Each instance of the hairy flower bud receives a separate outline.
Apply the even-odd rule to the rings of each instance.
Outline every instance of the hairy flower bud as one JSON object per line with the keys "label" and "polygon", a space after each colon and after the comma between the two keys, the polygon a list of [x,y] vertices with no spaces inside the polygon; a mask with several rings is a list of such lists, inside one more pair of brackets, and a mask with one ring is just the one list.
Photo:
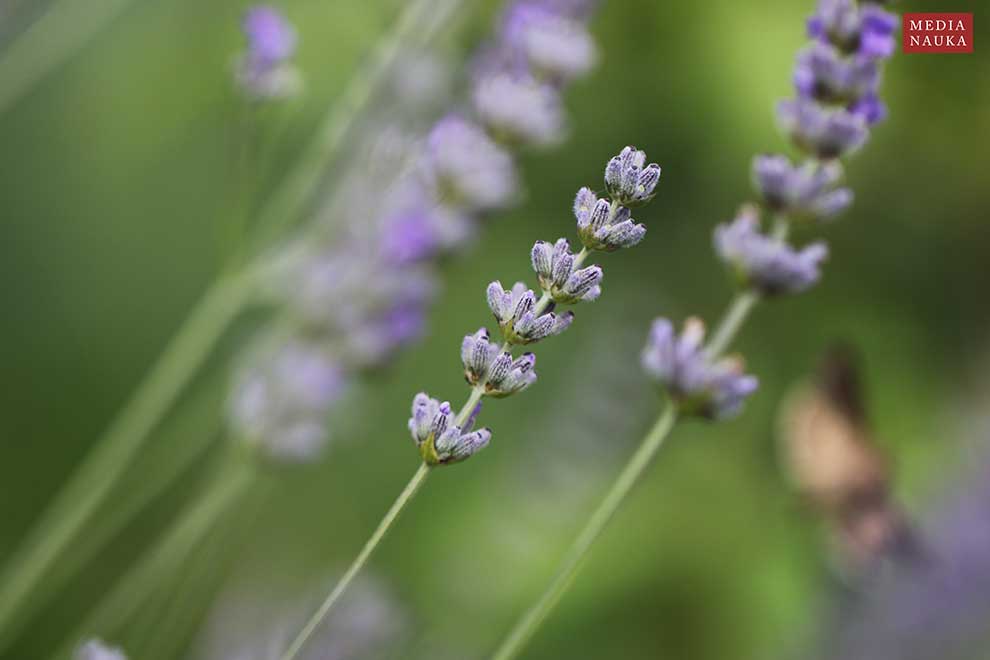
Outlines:
{"label": "hairy flower bud", "polygon": [[440,402],[424,393],[419,393],[413,398],[412,415],[408,422],[408,427],[424,461],[431,466],[454,463],[464,460],[483,448],[490,442],[491,434],[489,428],[470,432],[471,420],[463,429],[454,423],[455,419],[449,402]]}
{"label": "hairy flower bud", "polygon": [[576,270],[574,264],[575,260],[567,240],[561,237],[554,245],[539,240],[534,246],[531,253],[532,262],[541,286],[557,304],[572,304],[582,301],[590,301],[596,299],[601,293],[600,284],[602,277],[602,270],[598,265]]}
{"label": "hairy flower bud", "polygon": [[466,336],[462,342],[461,356],[465,369],[465,377],[472,386],[484,381],[488,374],[489,369],[499,352],[499,347],[491,343],[487,329],[481,328],[475,334]]}
{"label": "hairy flower bud", "polygon": [[534,383],[537,378],[534,368],[536,359],[534,354],[526,353],[514,360],[510,352],[502,352],[494,361],[491,366],[486,384],[486,395],[499,398],[505,397],[525,389]]}
{"label": "hairy flower bud", "polygon": [[597,198],[589,188],[582,188],[575,197],[574,210],[580,239],[585,247],[590,250],[613,251],[638,244],[645,236],[646,230],[645,226],[634,222],[627,207],[611,204],[606,200]]}
{"label": "hairy flower bud", "polygon": [[537,315],[535,294],[521,282],[517,282],[510,291],[504,290],[500,282],[496,281],[490,284],[487,290],[488,304],[500,326],[505,340],[514,344],[530,344],[551,335],[559,334],[568,328],[573,318],[573,314],[569,312],[559,315],[553,312],[548,312]]}
{"label": "hairy flower bud", "polygon": [[615,202],[630,208],[647,204],[655,195],[655,190],[660,178],[661,168],[656,163],[646,164],[646,153],[628,145],[620,153],[609,161],[605,171],[605,184],[609,194]]}

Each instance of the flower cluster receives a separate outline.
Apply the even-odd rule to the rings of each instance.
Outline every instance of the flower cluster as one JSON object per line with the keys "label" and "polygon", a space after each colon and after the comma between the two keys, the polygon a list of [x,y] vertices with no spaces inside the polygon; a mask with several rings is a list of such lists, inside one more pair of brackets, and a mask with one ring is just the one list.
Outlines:
{"label": "flower cluster", "polygon": [[755,207],[747,205],[740,212],[732,223],[720,225],[715,231],[715,246],[718,256],[728,264],[737,277],[741,285],[755,289],[762,295],[769,296],[803,291],[817,282],[820,276],[819,265],[828,256],[827,246],[821,242],[813,243],[800,250],[796,250],[781,240],[759,233],[759,214]]}
{"label": "flower cluster", "polygon": [[723,419],[735,415],[740,409],[744,400],[757,389],[758,382],[755,377],[744,373],[742,360],[736,357],[718,358],[709,355],[704,346],[705,328],[701,319],[691,318],[686,321],[682,333],[678,336],[669,320],[661,318],[653,322],[647,344],[642,354],[642,364],[647,373],[663,386],[682,414],[695,415],[709,419]]}
{"label": "flower cluster", "polygon": [[[271,260],[263,278],[270,298],[295,321],[296,330],[287,338],[282,327],[274,330],[283,346],[269,351],[295,353],[294,344],[320,345],[317,352],[306,352],[315,363],[296,372],[267,366],[272,360],[256,353],[241,371],[228,408],[231,426],[241,435],[269,449],[271,455],[311,456],[327,436],[324,428],[346,380],[388,364],[392,355],[422,334],[428,308],[436,293],[435,260],[460,249],[476,235],[482,216],[515,203],[522,193],[511,149],[518,146],[542,146],[557,142],[563,136],[562,84],[588,71],[595,60],[595,48],[586,26],[590,8],[585,0],[513,0],[505,12],[495,40],[482,49],[474,66],[471,93],[473,116],[461,110],[443,115],[422,137],[368,150],[367,162],[352,158],[350,174],[338,188],[345,200],[331,211],[348,222],[329,244],[310,233],[284,248]],[[274,65],[283,66],[296,41],[289,27],[270,10],[256,9],[246,26],[251,46],[242,68],[255,72]],[[506,358],[496,350],[475,365],[475,378],[483,371],[488,396],[505,396],[528,386],[535,378],[532,357]],[[507,326],[521,342],[530,342],[564,329],[571,317],[542,313],[512,315],[515,310],[505,312]],[[340,386],[315,401],[300,392],[311,385],[308,374],[320,370],[325,359],[332,362]],[[561,285],[560,297],[578,290]],[[397,103],[409,115],[409,103]],[[289,401],[297,393],[303,401]]]}
{"label": "flower cluster", "polygon": [[[521,281],[508,290],[497,280],[487,287],[487,301],[500,330],[502,343],[494,342],[485,327],[462,339],[461,354],[465,377],[472,390],[471,397],[456,417],[449,405],[420,392],[414,399],[408,427],[424,461],[431,466],[463,460],[487,445],[492,435],[488,429],[471,433],[474,419],[480,411],[482,396],[501,398],[526,389],[536,381],[535,357],[531,352],[513,357],[514,346],[531,344],[565,331],[575,318],[571,311],[557,312],[557,305],[572,305],[597,299],[601,295],[602,268],[597,265],[582,267],[585,260],[593,250],[611,251],[638,243],[645,233],[643,225],[633,225],[624,202],[631,201],[639,205],[653,199],[661,170],[657,165],[645,166],[645,153],[627,146],[618,157],[612,159],[605,171],[606,187],[616,191],[616,198],[597,200],[587,187],[579,191],[575,209],[578,234],[584,239],[590,216],[603,216],[605,220],[592,220],[600,230],[624,223],[637,227],[638,239],[624,243],[606,242],[606,234],[596,234],[595,241],[585,241],[582,251],[573,255],[569,242],[563,237],[553,243],[538,240],[531,251],[531,262],[542,292],[539,296]],[[615,162],[621,165],[620,184],[616,185]]]}
{"label": "flower cluster", "polygon": [[462,426],[457,424],[449,402],[441,402],[421,392],[414,398],[411,417],[408,426],[424,461],[431,465],[454,463],[465,459],[487,446],[491,438],[491,430],[485,429],[471,432],[475,414]]}
{"label": "flower cluster", "polygon": [[897,18],[874,4],[849,0],[820,0],[816,13],[807,21],[811,43],[799,53],[794,79],[797,99],[783,101],[778,107],[778,120],[806,158],[797,164],[784,155],[757,155],[752,164],[752,179],[764,210],[776,216],[778,236],[765,236],[760,233],[760,210],[751,207],[732,223],[717,227],[715,234],[715,249],[742,285],[764,295],[801,292],[819,280],[819,266],[828,250],[819,242],[802,249],[794,249],[784,241],[789,224],[830,221],[853,202],[853,191],[840,185],[844,171],[838,158],[851,153],[866,141],[869,126],[886,115],[878,96],[882,62],[894,52]]}
{"label": "flower cluster", "polygon": [[236,79],[242,90],[251,98],[258,101],[281,99],[296,94],[301,86],[301,79],[298,72],[291,64],[297,45],[296,31],[289,21],[273,6],[259,5],[248,10],[243,19],[242,29],[247,41],[247,50],[239,59],[236,69]]}
{"label": "flower cluster", "polygon": [[[752,177],[761,205],[744,205],[733,221],[717,226],[713,238],[716,255],[725,263],[735,283],[749,296],[769,297],[805,291],[820,279],[820,266],[829,253],[826,244],[817,241],[798,249],[786,241],[791,224],[829,221],[852,203],[852,191],[840,185],[843,169],[837,158],[851,153],[867,139],[868,127],[886,114],[878,95],[882,61],[893,53],[896,18],[874,4],[849,0],[820,0],[816,13],[807,21],[811,43],[799,53],[794,78],[797,98],[778,104],[778,121],[806,158],[796,164],[785,155],[760,155],[753,160]],[[713,346],[704,347],[704,327],[700,320],[690,319],[679,337],[668,319],[655,320],[641,362],[648,375],[658,382],[682,413],[716,420],[734,415],[757,386],[756,378],[744,374],[740,358],[720,358],[723,341],[717,340]],[[620,190],[627,200],[646,195],[649,167],[643,168],[643,161],[626,157],[615,164],[608,186],[609,192]],[[776,217],[772,233],[764,234],[760,225],[765,211]],[[593,218],[598,207],[592,207],[590,198],[580,206]],[[740,297],[738,310],[745,314],[750,298]]]}

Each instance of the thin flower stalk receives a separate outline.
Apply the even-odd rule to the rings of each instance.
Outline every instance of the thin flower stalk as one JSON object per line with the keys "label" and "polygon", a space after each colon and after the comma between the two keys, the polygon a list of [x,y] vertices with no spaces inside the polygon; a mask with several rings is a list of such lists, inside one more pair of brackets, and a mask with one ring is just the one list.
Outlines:
{"label": "thin flower stalk", "polygon": [[[715,231],[714,246],[739,289],[706,347],[704,326],[699,319],[689,319],[679,336],[668,319],[655,320],[642,356],[643,369],[659,385],[664,403],[659,418],[634,453],[563,558],[548,587],[520,619],[492,656],[494,660],[509,660],[518,656],[571,584],[591,548],[634,485],[640,479],[677,420],[693,417],[716,421],[738,415],[744,400],[757,390],[757,378],[744,373],[741,357],[722,357],[759,301],[805,290],[820,279],[819,265],[827,253],[823,244],[815,243],[799,251],[786,243],[790,226],[828,221],[851,203],[852,192],[838,186],[842,171],[838,158],[852,153],[866,141],[869,127],[887,114],[878,94],[881,61],[893,53],[897,18],[872,3],[857,3],[853,0],[820,0],[817,11],[807,23],[813,43],[799,55],[795,79],[797,99],[778,105],[778,121],[807,159],[795,166],[784,156],[762,156],[754,160],[754,183],[762,205],[745,205],[733,223],[721,225]],[[765,213],[773,214],[778,222],[770,236],[759,233],[759,219]]]}
{"label": "thin flower stalk", "polygon": [[[165,532],[160,540],[125,573],[93,609],[65,644],[72,645],[80,638],[102,630],[115,629],[162,587],[163,582],[181,566],[195,547],[216,529],[219,521],[230,514],[259,483],[260,473],[249,456],[240,455],[239,460],[234,462],[208,486],[203,496],[193,503]],[[68,653],[62,652],[58,657],[65,657]]]}
{"label": "thin flower stalk", "polygon": [[[243,266],[237,273],[225,275],[210,285],[165,350],[85,458],[55,496],[34,527],[0,571],[0,649],[9,643],[39,602],[27,599],[99,507],[104,504],[114,485],[118,483],[159,422],[165,416],[235,318],[256,297],[258,264],[256,260]],[[355,119],[372,100],[373,92],[397,59],[395,43],[428,43],[443,24],[432,15],[425,29],[410,17],[423,15],[425,8],[434,6],[429,0],[420,0],[407,6],[395,27],[381,41],[370,71],[354,77],[344,95],[349,102],[333,107],[328,114],[318,140],[279,186],[262,217],[297,215],[310,200],[321,172],[336,158]],[[77,25],[46,17],[31,28],[30,43],[39,43],[35,32],[44,36],[50,28],[61,32]],[[0,80],[12,65],[14,51],[9,51],[0,62]],[[452,0],[447,16],[462,0]],[[0,95],[0,112],[9,97]],[[58,21],[52,28],[46,27],[45,20]],[[88,20],[78,24],[91,25]]]}
{"label": "thin flower stalk", "polygon": [[564,332],[575,318],[572,311],[558,312],[559,308],[595,300],[601,295],[602,269],[597,265],[584,267],[584,261],[594,251],[611,252],[638,244],[645,236],[646,228],[632,219],[630,206],[641,206],[653,199],[660,176],[660,165],[646,162],[646,153],[629,146],[610,160],[605,172],[606,188],[613,199],[600,199],[588,188],[582,188],[576,196],[573,209],[582,250],[575,255],[565,237],[553,243],[537,241],[529,254],[542,293],[540,297],[520,281],[507,290],[498,280],[490,283],[486,292],[488,302],[502,338],[496,341],[485,327],[464,337],[461,348],[461,359],[470,394],[455,416],[449,402],[441,401],[422,392],[414,396],[408,428],[423,462],[335,588],[281,656],[281,660],[293,660],[362,568],[433,468],[463,462],[487,446],[493,437],[490,429],[474,430],[485,398],[504,398],[528,388],[536,381],[535,355],[528,351],[516,357],[516,350]]}

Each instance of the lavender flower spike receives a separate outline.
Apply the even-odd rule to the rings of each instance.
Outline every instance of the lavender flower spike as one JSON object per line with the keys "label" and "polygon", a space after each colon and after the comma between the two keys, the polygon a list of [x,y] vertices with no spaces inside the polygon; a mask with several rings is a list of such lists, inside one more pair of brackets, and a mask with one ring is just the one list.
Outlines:
{"label": "lavender flower spike", "polygon": [[108,646],[99,639],[91,639],[76,649],[73,656],[73,660],[127,660],[127,657],[121,649]]}
{"label": "lavender flower spike", "polygon": [[505,341],[511,344],[529,344],[549,336],[563,333],[573,320],[573,313],[568,312],[558,316],[555,312],[538,313],[536,295],[521,282],[517,282],[510,290],[504,290],[500,282],[496,281],[488,285],[487,294],[488,304],[500,326]]}
{"label": "lavender flower spike", "polygon": [[297,93],[301,86],[301,82],[298,71],[289,63],[296,50],[297,40],[295,29],[276,8],[265,5],[260,5],[249,9],[244,18],[242,26],[247,42],[247,50],[241,58],[237,68],[237,80],[244,92],[255,100],[274,100],[288,97]]}
{"label": "lavender flower spike", "polygon": [[440,402],[424,393],[419,393],[413,398],[412,415],[408,423],[408,427],[425,463],[431,466],[455,463],[466,459],[489,444],[492,434],[488,428],[470,432],[470,423],[463,429],[453,423],[455,416],[451,409],[449,402]]}
{"label": "lavender flower spike", "polygon": [[796,250],[781,240],[777,240],[759,233],[759,212],[754,206],[745,206],[732,223],[719,225],[715,231],[714,238],[715,248],[720,258],[730,266],[743,286],[752,288],[762,295],[768,296],[805,291],[820,279],[819,265],[827,255],[827,246],[821,242],[814,243],[801,250]]}
{"label": "lavender flower spike", "polygon": [[829,160],[850,154],[863,145],[868,137],[867,123],[864,117],[842,108],[824,108],[812,100],[802,99],[781,101],[777,107],[778,121],[781,127],[792,139],[798,147],[813,154],[822,160]]}
{"label": "lavender flower spike", "polygon": [[731,417],[738,413],[745,399],[757,390],[758,382],[754,376],[744,374],[742,361],[737,358],[724,358],[713,361],[706,353],[703,346],[705,331],[704,325],[700,319],[690,318],[685,323],[683,332],[679,337],[675,334],[672,323],[668,319],[660,318],[654,321],[641,359],[644,370],[660,384],[677,404],[680,413],[711,419],[722,419]]}

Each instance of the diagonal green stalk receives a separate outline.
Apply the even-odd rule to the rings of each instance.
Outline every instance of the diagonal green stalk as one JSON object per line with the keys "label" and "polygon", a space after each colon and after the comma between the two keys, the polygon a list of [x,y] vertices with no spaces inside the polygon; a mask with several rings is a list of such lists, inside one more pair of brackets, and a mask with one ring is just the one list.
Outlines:
{"label": "diagonal green stalk", "polygon": [[0,575],[0,645],[6,642],[11,630],[7,623],[13,618],[22,599],[28,596],[107,497],[118,480],[122,477],[156,423],[170,407],[248,296],[251,289],[249,277],[242,276],[221,280],[210,289],[108,430],[61,490]]}
{"label": "diagonal green stalk", "polygon": [[[280,660],[293,660],[319,626],[325,619],[356,576],[357,576],[396,520],[418,491],[431,471],[431,467],[424,461],[392,505],[360,552],[323,602],[310,618],[280,658]],[[473,388],[471,394],[457,415],[454,425],[463,426],[483,396],[483,389]]]}
{"label": "diagonal green stalk", "polygon": [[[668,402],[654,425],[644,438],[566,553],[547,588],[517,623],[492,656],[492,660],[510,660],[518,655],[552,611],[572,582],[595,541],[602,533],[626,497],[650,464],[677,421],[677,410],[673,402]],[[740,291],[733,299],[714,333],[706,351],[712,358],[717,357],[729,346],[759,300],[759,296],[747,291]],[[783,241],[787,232],[787,223],[780,221],[775,228],[773,236]]]}
{"label": "diagonal green stalk", "polygon": [[50,8],[11,43],[0,60],[0,115],[14,104],[46,75],[64,63],[98,32],[124,10],[131,0],[56,0]]}
{"label": "diagonal green stalk", "polygon": [[169,529],[160,541],[125,574],[66,642],[66,649],[57,657],[69,657],[72,645],[98,631],[114,630],[138,609],[162,584],[162,580],[179,568],[193,549],[215,529],[219,520],[237,504],[255,482],[258,474],[250,457],[241,456],[239,461],[221,472],[207,490]]}

